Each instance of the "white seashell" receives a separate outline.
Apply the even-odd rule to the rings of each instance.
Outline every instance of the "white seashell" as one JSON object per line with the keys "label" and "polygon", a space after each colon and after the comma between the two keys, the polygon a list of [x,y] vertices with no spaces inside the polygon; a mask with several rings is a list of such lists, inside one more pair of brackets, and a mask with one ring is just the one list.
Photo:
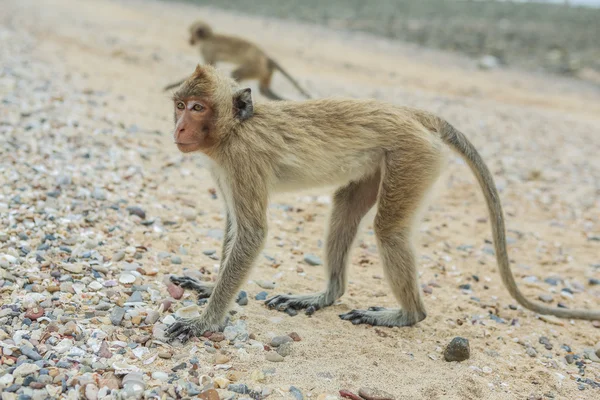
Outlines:
{"label": "white seashell", "polygon": [[113,367],[115,371],[115,375],[125,375],[134,372],[138,372],[140,371],[138,367],[131,365],[128,364],[124,362],[116,362],[111,366]]}
{"label": "white seashell", "polygon": [[135,282],[136,278],[133,274],[129,273],[124,273],[119,276],[119,282],[123,284],[131,284]]}

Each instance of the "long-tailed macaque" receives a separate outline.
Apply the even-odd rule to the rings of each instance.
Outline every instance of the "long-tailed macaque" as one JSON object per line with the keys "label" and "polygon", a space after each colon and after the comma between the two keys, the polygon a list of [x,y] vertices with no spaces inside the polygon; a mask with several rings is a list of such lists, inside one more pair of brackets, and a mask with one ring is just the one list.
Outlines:
{"label": "long-tailed macaque", "polygon": [[174,141],[181,152],[200,152],[206,156],[212,176],[225,203],[226,215],[225,235],[219,277],[214,286],[189,278],[172,277],[172,281],[184,287],[197,290],[201,297],[210,297],[205,311],[197,318],[179,320],[168,327],[170,336],[197,335],[220,328],[230,304],[247,278],[253,263],[263,247],[267,234],[267,205],[270,193],[279,190],[337,184],[327,235],[325,254],[329,280],[324,292],[301,295],[279,295],[265,301],[270,308],[313,311],[331,305],[345,293],[349,254],[362,218],[373,206],[377,205],[374,227],[383,266],[390,289],[400,304],[400,309],[371,308],[347,312],[339,317],[352,323],[385,326],[410,326],[424,319],[426,312],[417,280],[416,258],[410,237],[426,195],[442,169],[446,147],[453,149],[467,162],[477,179],[485,197],[490,215],[496,255],[502,280],[511,295],[524,307],[539,313],[568,318],[600,320],[600,311],[554,308],[531,302],[519,290],[510,269],[506,245],[504,220],[498,193],[491,174],[477,151],[464,135],[444,120],[428,112],[373,100],[331,99],[254,103],[249,89],[240,89],[236,82],[209,66],[198,66],[193,74],[174,95]]}
{"label": "long-tailed macaque", "polygon": [[[191,45],[199,44],[205,63],[214,65],[218,62],[229,62],[238,66],[232,73],[232,78],[239,82],[243,80],[258,79],[260,93],[271,100],[284,100],[270,89],[272,74],[278,69],[305,97],[310,98],[310,96],[289,73],[255,44],[241,38],[213,33],[212,28],[203,21],[197,21],[189,27],[190,37],[189,41]],[[181,85],[186,79],[167,85],[164,90],[169,90]]]}

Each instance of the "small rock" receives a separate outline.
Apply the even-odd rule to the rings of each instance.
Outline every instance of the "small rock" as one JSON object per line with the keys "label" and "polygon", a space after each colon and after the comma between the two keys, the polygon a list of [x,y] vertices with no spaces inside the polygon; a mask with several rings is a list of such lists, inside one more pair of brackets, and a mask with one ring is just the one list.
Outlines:
{"label": "small rock", "polygon": [[34,321],[43,316],[45,312],[43,308],[39,307],[33,307],[35,308],[28,309],[25,314],[24,317],[30,319]]}
{"label": "small rock", "polygon": [[116,251],[118,252],[115,252],[112,258],[112,261],[117,262],[122,261],[125,257],[125,252],[121,251]]}
{"label": "small rock", "polygon": [[211,340],[213,342],[220,342],[224,340],[225,340],[225,336],[223,333],[219,332],[216,332],[211,335],[210,334],[209,340]]}
{"label": "small rock", "polygon": [[565,355],[565,361],[569,364],[573,364],[574,360],[574,355],[572,354],[569,354]]}
{"label": "small rock", "polygon": [[527,355],[528,355],[533,358],[535,358],[537,355],[537,351],[532,347],[528,347],[526,350]]}
{"label": "small rock", "polygon": [[167,373],[160,371],[156,371],[151,374],[152,378],[158,380],[165,382],[169,379],[169,375]]}
{"label": "small rock", "polygon": [[271,339],[270,344],[273,347],[277,347],[285,343],[288,343],[293,341],[293,339],[289,336],[285,335],[287,336],[276,336]]}
{"label": "small rock", "polygon": [[215,363],[218,364],[225,364],[229,362],[231,358],[223,354],[217,354],[215,357]]}
{"label": "small rock", "polygon": [[38,365],[31,363],[23,363],[16,367],[16,368],[12,373],[12,374],[15,378],[24,377],[31,374],[35,373],[41,369]]}
{"label": "small rock", "polygon": [[460,337],[455,337],[447,346],[444,352],[444,357],[446,361],[463,361],[470,358],[470,349],[469,342],[467,339]]}
{"label": "small rock", "polygon": [[233,392],[243,394],[247,394],[251,392],[246,384],[229,384],[227,388],[228,390]]}
{"label": "small rock", "polygon": [[121,307],[117,306],[115,306],[112,311],[109,318],[110,318],[111,323],[116,326],[119,326],[121,323],[125,314],[125,309]]}
{"label": "small rock", "polygon": [[384,391],[377,389],[363,387],[359,389],[359,396],[366,400],[395,400],[392,395]]}
{"label": "small rock", "polygon": [[292,350],[292,343],[283,343],[276,349],[277,353],[284,357],[286,357],[291,354]]}
{"label": "small rock", "polygon": [[538,297],[542,302],[548,303],[552,303],[553,301],[553,296],[552,296],[548,294],[543,294]]}
{"label": "small rock", "polygon": [[240,291],[236,300],[237,303],[241,306],[246,306],[248,303],[248,297],[246,292],[244,291]]}
{"label": "small rock", "polygon": [[230,382],[227,378],[223,377],[218,377],[214,379],[214,383],[216,384],[217,388],[219,388],[223,389],[227,388],[230,383]]}
{"label": "small rock", "polygon": [[184,293],[184,289],[179,286],[172,283],[171,283],[167,286],[167,290],[170,295],[175,299],[181,299]]}
{"label": "small rock", "polygon": [[256,300],[266,300],[268,293],[264,291],[260,291],[255,297]]}
{"label": "small rock", "polygon": [[182,264],[182,260],[181,257],[174,255],[172,256],[171,257],[171,263],[177,265]]}
{"label": "small rock", "polygon": [[119,282],[122,284],[132,284],[136,281],[136,277],[133,274],[129,273],[124,273],[119,276]]}
{"label": "small rock", "polygon": [[136,206],[130,206],[128,207],[127,208],[127,212],[128,211],[130,215],[135,215],[142,219],[144,219],[146,218],[146,214],[144,210],[140,207]]}
{"label": "small rock", "polygon": [[267,290],[274,289],[276,285],[276,283],[271,281],[261,280],[256,280],[255,283],[262,288]]}
{"label": "small rock", "polygon": [[148,312],[144,322],[149,325],[151,325],[157,322],[160,316],[160,313],[154,310],[153,310],[148,311]]}
{"label": "small rock", "polygon": [[296,400],[304,400],[304,397],[302,393],[299,389],[294,386],[290,386],[289,391]]}
{"label": "small rock", "polygon": [[88,400],[96,400],[98,399],[98,395],[99,389],[95,384],[89,384],[85,385],[85,398]]}
{"label": "small rock", "polygon": [[109,348],[108,343],[105,341],[103,341],[100,346],[100,348],[97,354],[100,358],[104,358],[109,359],[112,357],[112,353]]}
{"label": "small rock", "polygon": [[322,260],[318,257],[316,255],[308,253],[310,254],[304,254],[304,261],[308,264],[314,266],[322,265]]}
{"label": "small rock", "polygon": [[292,332],[287,335],[293,339],[293,341],[298,342],[302,340],[298,333],[294,332]]}
{"label": "small rock", "polygon": [[480,69],[484,70],[488,70],[497,68],[500,66],[500,62],[498,58],[492,55],[484,55],[479,59],[477,64]]}
{"label": "small rock", "polygon": [[198,395],[199,399],[204,400],[220,400],[220,398],[218,392],[214,389],[210,389],[203,392]]}
{"label": "small rock", "polygon": [[280,362],[284,361],[284,357],[277,353],[272,351],[268,352],[267,352],[265,357],[266,359],[267,360],[273,362]]}

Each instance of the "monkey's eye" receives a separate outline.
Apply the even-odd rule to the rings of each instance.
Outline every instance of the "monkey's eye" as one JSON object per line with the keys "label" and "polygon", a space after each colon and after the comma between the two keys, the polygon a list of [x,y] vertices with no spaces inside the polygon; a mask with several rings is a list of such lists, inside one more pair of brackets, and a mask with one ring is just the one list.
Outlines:
{"label": "monkey's eye", "polygon": [[194,111],[201,111],[205,108],[200,104],[195,104],[193,108]]}
{"label": "monkey's eye", "polygon": [[177,102],[176,106],[177,108],[177,109],[181,110],[185,109],[185,104],[182,102]]}

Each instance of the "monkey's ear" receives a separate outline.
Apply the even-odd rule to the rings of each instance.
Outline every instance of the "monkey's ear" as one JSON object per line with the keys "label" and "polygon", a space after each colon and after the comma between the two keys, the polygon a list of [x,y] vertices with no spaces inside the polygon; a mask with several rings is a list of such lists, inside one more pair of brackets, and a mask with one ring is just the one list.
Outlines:
{"label": "monkey's ear", "polygon": [[251,88],[246,88],[238,91],[233,95],[234,115],[241,121],[247,120],[252,117],[254,113],[251,92]]}
{"label": "monkey's ear", "polygon": [[196,68],[193,75],[197,77],[200,77],[204,75],[204,71],[200,64],[197,64]]}

